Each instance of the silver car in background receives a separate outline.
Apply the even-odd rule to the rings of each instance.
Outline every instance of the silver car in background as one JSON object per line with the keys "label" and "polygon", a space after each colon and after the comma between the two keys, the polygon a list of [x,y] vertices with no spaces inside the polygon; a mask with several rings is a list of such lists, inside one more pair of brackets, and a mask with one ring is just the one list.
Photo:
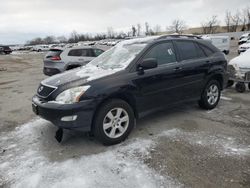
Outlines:
{"label": "silver car in background", "polygon": [[51,76],[65,71],[85,65],[98,56],[104,52],[104,50],[94,47],[85,46],[81,46],[81,47],[68,48],[64,49],[57,48],[51,49],[49,51],[45,56],[43,62],[44,60],[44,66],[43,71],[45,75]]}

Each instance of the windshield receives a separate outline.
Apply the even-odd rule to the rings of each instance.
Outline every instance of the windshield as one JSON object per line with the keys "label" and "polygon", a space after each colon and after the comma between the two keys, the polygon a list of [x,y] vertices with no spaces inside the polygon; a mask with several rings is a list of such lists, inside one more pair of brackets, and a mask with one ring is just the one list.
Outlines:
{"label": "windshield", "polygon": [[142,51],[147,44],[148,43],[127,43],[121,42],[121,43],[116,45],[116,46],[105,52],[90,62],[88,65],[93,65],[106,70],[109,69],[125,69],[129,64],[136,56],[136,55]]}

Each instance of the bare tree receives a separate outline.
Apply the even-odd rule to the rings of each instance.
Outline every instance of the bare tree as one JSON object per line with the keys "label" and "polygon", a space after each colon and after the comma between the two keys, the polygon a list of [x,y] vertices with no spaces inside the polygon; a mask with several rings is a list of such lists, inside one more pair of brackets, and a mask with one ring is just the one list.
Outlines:
{"label": "bare tree", "polygon": [[149,26],[148,22],[145,22],[145,34],[148,35],[149,35]]}
{"label": "bare tree", "polygon": [[43,39],[43,40],[45,44],[51,44],[55,42],[55,37],[53,36],[48,36]]}
{"label": "bare tree", "polygon": [[137,27],[137,36],[140,36],[141,34],[141,26],[138,22]]}
{"label": "bare tree", "polygon": [[231,12],[227,10],[226,13],[225,17],[225,21],[227,29],[227,32],[230,32],[231,22],[232,17]]}
{"label": "bare tree", "polygon": [[246,22],[246,28],[249,32],[250,28],[250,7],[247,7],[244,12],[245,12]]}
{"label": "bare tree", "polygon": [[161,26],[157,24],[157,26],[156,24],[154,28],[153,31],[154,29],[154,34],[159,34],[161,31]]}
{"label": "bare tree", "polygon": [[183,32],[187,27],[185,23],[185,21],[179,19],[173,20],[171,27],[170,25],[168,29],[173,32],[177,33],[182,34]]}
{"label": "bare tree", "polygon": [[240,14],[239,10],[238,9],[234,15],[232,15],[232,22],[231,29],[230,29],[232,32],[236,32],[239,25],[241,21]]}
{"label": "bare tree", "polygon": [[115,33],[112,27],[108,27],[107,30],[107,38],[110,38],[111,39],[115,37]]}
{"label": "bare tree", "polygon": [[242,26],[241,31],[245,31],[246,29],[247,15],[246,9],[243,9],[241,12],[240,18],[241,17],[240,19],[241,23]]}
{"label": "bare tree", "polygon": [[132,27],[132,36],[136,36],[136,29],[134,25]]}
{"label": "bare tree", "polygon": [[67,40],[68,39],[64,36],[61,36],[57,37],[57,40],[61,43],[65,43]]}
{"label": "bare tree", "polygon": [[216,15],[212,16],[207,22],[203,22],[202,25],[204,35],[205,34],[211,34],[215,33],[219,26],[219,22]]}

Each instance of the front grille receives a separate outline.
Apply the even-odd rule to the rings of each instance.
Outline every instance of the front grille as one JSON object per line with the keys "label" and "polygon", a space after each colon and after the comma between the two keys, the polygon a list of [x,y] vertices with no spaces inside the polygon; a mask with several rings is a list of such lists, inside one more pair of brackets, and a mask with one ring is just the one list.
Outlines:
{"label": "front grille", "polygon": [[41,97],[43,98],[47,98],[50,94],[56,90],[56,87],[46,85],[40,84],[37,90],[37,94]]}

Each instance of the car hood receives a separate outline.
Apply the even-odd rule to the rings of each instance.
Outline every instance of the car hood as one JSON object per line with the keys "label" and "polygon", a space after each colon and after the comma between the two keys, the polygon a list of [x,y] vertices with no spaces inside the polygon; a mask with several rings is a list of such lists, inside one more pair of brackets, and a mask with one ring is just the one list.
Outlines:
{"label": "car hood", "polygon": [[243,54],[236,57],[232,59],[229,63],[229,64],[234,65],[236,65],[241,68],[250,68],[250,50],[247,50],[247,51],[243,53]]}
{"label": "car hood", "polygon": [[61,85],[64,85],[69,83],[74,82],[80,81],[81,83],[82,84],[110,75],[122,70],[123,69],[109,69],[105,70],[101,68],[91,65],[88,64],[88,65],[78,68],[71,70],[65,72],[48,78],[42,81],[43,86],[44,85],[47,85],[57,87]]}

